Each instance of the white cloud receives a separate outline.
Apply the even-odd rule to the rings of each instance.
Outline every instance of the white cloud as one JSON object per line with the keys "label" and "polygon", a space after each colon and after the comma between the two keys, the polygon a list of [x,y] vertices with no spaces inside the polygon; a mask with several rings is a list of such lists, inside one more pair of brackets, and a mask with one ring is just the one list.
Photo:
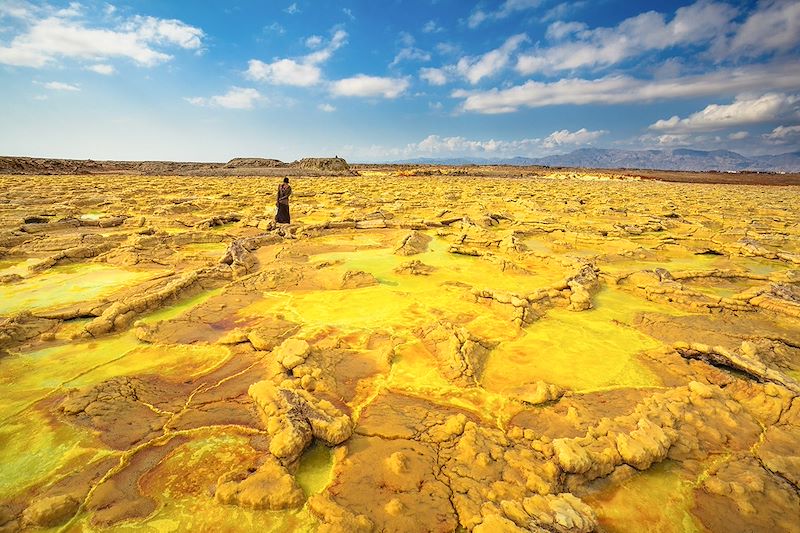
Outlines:
{"label": "white cloud", "polygon": [[[334,52],[346,43],[347,33],[342,30],[337,30],[326,46],[297,60],[285,58],[277,59],[270,63],[266,63],[257,59],[253,59],[248,62],[248,69],[245,74],[250,79],[277,85],[284,85],[306,87],[318,84],[322,78],[322,72],[318,65],[328,60]],[[309,40],[318,36],[313,36],[306,40],[307,45]],[[312,39],[311,44],[316,42]],[[321,44],[321,37],[320,41],[317,45]]]}
{"label": "white cloud", "polygon": [[420,78],[426,81],[432,85],[440,86],[446,84],[448,80],[448,77],[444,69],[436,68],[422,68],[419,72]]}
{"label": "white cloud", "polygon": [[681,119],[677,116],[660,120],[649,126],[651,130],[676,132],[709,131],[751,124],[755,124],[773,121],[790,116],[800,117],[800,96],[780,93],[768,93],[761,96],[738,96],[733,103],[726,105],[712,104],[686,118]]}
{"label": "white cloud", "polygon": [[448,42],[440,42],[435,45],[435,49],[439,54],[444,55],[454,55],[459,54],[461,50],[459,46],[455,44]]}
{"label": "white cloud", "polygon": [[220,107],[230,109],[251,109],[259,102],[266,99],[256,89],[237,87],[230,87],[228,92],[222,95],[218,95],[209,97],[187,97],[186,99],[189,103],[199,106]]}
{"label": "white cloud", "polygon": [[280,59],[270,63],[265,63],[256,59],[248,61],[248,69],[246,72],[247,77],[251,79],[277,85],[285,85],[305,87],[317,84],[321,78],[321,69],[315,65],[300,63],[291,59]]}
{"label": "white cloud", "polygon": [[571,1],[558,4],[551,8],[542,16],[541,20],[546,22],[564,19],[575,11],[584,7],[588,3],[584,0],[571,0]]}
{"label": "white cloud", "polygon": [[501,47],[490,51],[478,57],[464,57],[460,59],[456,65],[457,72],[465,78],[472,84],[478,83],[482,78],[490,76],[502,70],[507,64],[512,53],[524,42],[528,40],[527,34],[517,34],[508,38]]}
{"label": "white cloud", "polygon": [[678,9],[670,22],[666,22],[665,16],[652,10],[624,20],[615,27],[603,27],[590,30],[578,23],[553,22],[547,30],[549,39],[558,41],[569,35],[575,39],[548,47],[536,49],[519,57],[516,67],[520,73],[526,75],[534,73],[613,65],[651,50],[663,50],[671,47],[710,42],[723,36],[732,26],[737,10],[730,5],[711,1],[700,0],[694,4]]}
{"label": "white cloud", "polygon": [[438,25],[436,21],[432,20],[428,20],[422,27],[421,31],[424,33],[439,33],[445,30],[444,28]]}
{"label": "white cloud", "polygon": [[716,49],[721,53],[729,57],[755,56],[776,51],[781,52],[791,51],[800,41],[800,3],[796,1],[761,1],[756,9],[737,30],[732,39]]}
{"label": "white cloud", "polygon": [[7,17],[24,20],[30,19],[34,17],[37,10],[36,6],[31,5],[27,2],[18,0],[5,0],[4,2],[0,2],[0,18]]}
{"label": "white cloud", "polygon": [[734,132],[728,135],[728,139],[733,140],[743,140],[748,138],[749,136],[749,132],[745,131],[737,131],[739,132]]}
{"label": "white cloud", "polygon": [[378,97],[393,99],[399,96],[406,91],[410,84],[407,78],[396,78],[371,76],[360,74],[353,77],[343,79],[336,81],[331,84],[331,93],[337,96]]}
{"label": "white cloud", "polygon": [[109,75],[114,74],[115,70],[114,65],[99,63],[101,64],[96,64],[85,67],[87,71],[88,70],[100,74],[105,75]]}
{"label": "white cloud", "polygon": [[139,65],[150,66],[170,60],[172,56],[155,47],[174,46],[185,49],[199,49],[202,45],[203,31],[180,21],[137,16],[128,19],[115,29],[87,27],[84,21],[78,18],[80,8],[72,4],[69,8],[39,18],[35,17],[29,20],[25,31],[15,36],[8,46],[0,46],[0,63],[37,68],[56,63],[59,58],[90,60],[106,59],[119,57],[131,59]]}
{"label": "white cloud", "polygon": [[329,60],[333,53],[347,43],[348,34],[343,30],[336,30],[331,39],[327,45],[321,49],[308,55],[303,58],[303,62],[310,64],[319,64]]}
{"label": "white cloud", "polygon": [[795,142],[800,140],[800,125],[790,126],[782,126],[782,125],[773,129],[770,133],[761,135],[765,140],[772,144],[786,144],[790,142]]}
{"label": "white cloud", "polygon": [[552,132],[549,136],[544,139],[542,146],[546,148],[553,148],[565,145],[581,145],[590,144],[597,139],[608,132],[605,130],[590,131],[585,128],[582,128],[576,131],[571,132],[566,129]]}
{"label": "white cloud", "polygon": [[688,134],[671,134],[653,135],[647,134],[636,139],[639,147],[644,146],[670,147],[679,146],[688,146],[703,140],[694,138]]}
{"label": "white cloud", "polygon": [[318,109],[324,112],[330,113],[336,111],[336,108],[332,105],[328,103],[322,103],[318,105]]}
{"label": "white cloud", "polygon": [[431,55],[427,52],[411,45],[410,45],[403,48],[398,52],[389,66],[393,67],[404,61],[411,61],[426,62],[431,60]]}
{"label": "white cloud", "polygon": [[311,49],[318,48],[322,44],[323,40],[322,36],[316,35],[312,35],[305,39],[305,45],[309,48],[313,48]]}
{"label": "white cloud", "polygon": [[617,104],[637,102],[644,102],[725,94],[734,94],[756,90],[770,90],[795,89],[800,86],[800,70],[780,63],[765,65],[757,65],[738,68],[725,68],[698,75],[647,80],[622,75],[608,76],[595,79],[567,78],[552,82],[530,81],[510,88],[481,91],[458,90],[451,93],[453,97],[463,99],[462,110],[488,114],[512,112],[524,107],[532,108],[566,104],[580,105],[597,104]]}
{"label": "white cloud", "polygon": [[351,21],[355,21],[357,19],[356,18],[353,14],[351,9],[347,8],[343,8],[342,11],[344,15],[348,17]]}
{"label": "white cloud", "polygon": [[55,14],[58,16],[67,18],[70,17],[76,17],[80,15],[83,7],[79,2],[69,2],[68,7],[57,10]]}
{"label": "white cloud", "polygon": [[486,12],[480,9],[475,10],[468,18],[467,23],[470,28],[476,28],[485,21],[490,20],[497,20],[504,19],[517,12],[537,7],[542,2],[539,0],[505,0],[498,10]]}
{"label": "white cloud", "polygon": [[135,16],[132,20],[126,23],[125,27],[136,33],[138,37],[146,42],[151,42],[161,44],[173,44],[185,49],[198,49],[202,46],[203,31],[174,19],[167,20],[150,17]]}
{"label": "white cloud", "polygon": [[285,28],[278,22],[274,22],[269,25],[264,27],[263,30],[267,32],[275,33],[281,35],[286,32]]}
{"label": "white cloud", "polygon": [[301,12],[301,11],[296,2],[294,2],[288,6],[284,10],[287,14],[292,15],[296,14]]}
{"label": "white cloud", "polygon": [[566,130],[554,131],[544,139],[538,138],[526,138],[514,140],[500,140],[496,139],[480,140],[470,139],[460,136],[443,137],[433,134],[416,143],[411,143],[402,148],[381,149],[377,147],[373,147],[369,150],[372,157],[390,156],[394,157],[435,156],[453,157],[464,156],[503,158],[518,156],[533,157],[550,153],[560,148],[566,148],[589,144],[608,132],[604,131],[589,131],[582,128],[574,132]]}
{"label": "white cloud", "polygon": [[586,31],[588,28],[585,23],[577,22],[570,22],[556,21],[549,25],[546,32],[546,37],[551,40],[560,40],[571,35]]}
{"label": "white cloud", "polygon": [[51,90],[76,92],[81,90],[79,86],[72,84],[65,83],[61,82],[51,81],[52,82],[36,83],[47,89]]}

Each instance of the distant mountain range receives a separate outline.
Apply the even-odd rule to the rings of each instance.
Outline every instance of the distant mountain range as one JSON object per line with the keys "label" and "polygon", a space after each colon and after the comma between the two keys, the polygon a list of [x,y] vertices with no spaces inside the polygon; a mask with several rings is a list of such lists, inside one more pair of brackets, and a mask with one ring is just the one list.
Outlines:
{"label": "distant mountain range", "polygon": [[525,166],[534,165],[556,167],[615,168],[699,171],[739,171],[800,172],[800,151],[776,155],[744,156],[735,152],[724,150],[705,151],[688,149],[650,150],[631,150],[588,148],[582,148],[566,154],[554,155],[538,158],[515,157],[511,158],[419,158],[396,161],[392,163],[415,164],[467,165],[473,164],[484,165],[502,165]]}

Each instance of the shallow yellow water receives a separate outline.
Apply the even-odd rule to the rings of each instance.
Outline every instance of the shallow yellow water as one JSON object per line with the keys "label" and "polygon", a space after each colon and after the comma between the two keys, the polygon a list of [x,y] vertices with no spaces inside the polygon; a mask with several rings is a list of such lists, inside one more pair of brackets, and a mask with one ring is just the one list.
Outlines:
{"label": "shallow yellow water", "polygon": [[637,312],[652,311],[675,313],[672,309],[654,304],[617,290],[606,289],[599,292],[594,301],[595,309],[579,312],[553,308],[541,319],[528,326],[519,338],[502,343],[491,353],[481,381],[487,389],[500,392],[540,380],[581,391],[605,388],[655,386],[661,385],[660,380],[636,359],[638,353],[661,346],[659,342],[639,332],[628,325]]}
{"label": "shallow yellow water", "polygon": [[36,275],[14,284],[0,285],[0,315],[6,315],[25,310],[43,309],[82,302],[93,301],[110,294],[124,286],[151,278],[156,274],[152,272],[126,270],[99,264],[80,264],[55,267],[41,274]]}
{"label": "shallow yellow water", "polygon": [[668,460],[652,467],[645,472],[637,473],[631,478],[614,487],[607,489],[601,493],[584,498],[594,509],[603,528],[610,533],[622,533],[636,531],[649,531],[662,533],[697,533],[706,531],[692,516],[690,512],[693,502],[693,481],[683,476],[676,465]]}

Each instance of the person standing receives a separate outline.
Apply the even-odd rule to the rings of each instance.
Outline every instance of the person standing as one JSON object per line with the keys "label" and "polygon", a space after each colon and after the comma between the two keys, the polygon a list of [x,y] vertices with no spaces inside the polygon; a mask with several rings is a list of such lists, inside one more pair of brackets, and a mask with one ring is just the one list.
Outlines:
{"label": "person standing", "polygon": [[292,193],[292,189],[289,183],[288,177],[285,177],[280,185],[279,184],[277,195],[277,211],[275,219],[276,223],[290,223],[289,202],[289,198]]}

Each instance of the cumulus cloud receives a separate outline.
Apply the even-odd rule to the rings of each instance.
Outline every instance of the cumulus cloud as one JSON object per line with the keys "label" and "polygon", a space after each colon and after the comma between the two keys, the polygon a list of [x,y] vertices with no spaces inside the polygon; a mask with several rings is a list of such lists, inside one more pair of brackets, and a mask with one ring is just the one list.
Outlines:
{"label": "cumulus cloud", "polygon": [[510,57],[528,38],[526,34],[517,34],[510,37],[499,47],[483,54],[478,56],[466,56],[459,59],[457,63],[436,68],[425,68],[420,70],[420,77],[432,85],[440,86],[459,77],[463,78],[473,85],[478,83],[481,79],[492,76],[505,68],[510,61]]}
{"label": "cumulus cloud", "polygon": [[76,92],[81,90],[79,86],[72,84],[64,83],[62,82],[53,81],[49,82],[41,83],[35,82],[48,90],[63,91]]}
{"label": "cumulus cloud", "polygon": [[649,11],[624,20],[616,26],[591,29],[580,23],[556,21],[548,27],[547,37],[558,42],[566,37],[572,37],[568,41],[537,49],[518,57],[516,68],[520,73],[526,75],[538,72],[549,72],[587,67],[609,66],[651,50],[663,50],[671,47],[709,42],[725,34],[732,26],[732,22],[739,12],[729,4],[700,0],[694,4],[678,9],[671,21],[667,22],[664,14],[653,11]]}
{"label": "cumulus cloud", "polygon": [[504,19],[517,12],[537,7],[541,2],[541,0],[505,0],[497,10],[491,11],[485,11],[481,9],[475,9],[468,18],[467,25],[471,28],[476,28],[486,21]]}
{"label": "cumulus cloud", "polygon": [[247,109],[251,109],[259,102],[265,100],[259,91],[253,88],[234,87],[233,86],[225,94],[208,97],[187,97],[186,100],[193,105],[211,107],[219,107],[229,109],[237,109],[242,110]]}
{"label": "cumulus cloud", "polygon": [[323,42],[323,38],[318,35],[312,35],[305,39],[305,45],[309,48],[313,49],[319,47]]}
{"label": "cumulus cloud", "polygon": [[[280,58],[268,63],[255,59],[249,60],[246,76],[251,79],[277,85],[284,85],[306,87],[318,84],[322,79],[322,73],[319,65],[327,61],[333,53],[347,43],[347,33],[342,30],[336,30],[326,46],[298,59]],[[315,45],[315,36],[311,36],[311,45]],[[321,38],[316,47],[322,43]],[[308,38],[305,44],[309,44]]]}
{"label": "cumulus cloud", "polygon": [[292,15],[296,14],[301,12],[301,11],[296,2],[293,2],[293,3],[286,7],[284,10],[287,14]]}
{"label": "cumulus cloud", "polygon": [[796,89],[800,84],[800,71],[783,64],[778,63],[766,65],[755,65],[738,68],[723,68],[703,74],[661,79],[641,79],[623,75],[608,76],[594,79],[567,78],[552,82],[531,81],[507,88],[482,91],[455,90],[452,97],[463,99],[462,110],[487,114],[512,112],[525,107],[532,108],[568,104],[578,105],[599,104],[616,104],[739,93],[757,90],[769,90]]}
{"label": "cumulus cloud", "polygon": [[547,148],[553,148],[565,145],[581,145],[590,144],[609,131],[605,130],[589,131],[585,127],[571,133],[566,129],[555,131],[545,138],[541,145]]}
{"label": "cumulus cloud", "polygon": [[277,85],[306,86],[311,86],[317,84],[321,78],[321,72],[320,68],[313,64],[300,63],[291,59],[280,59],[270,63],[265,63],[255,59],[248,62],[248,69],[246,73],[247,77],[253,80],[262,81]]}
{"label": "cumulus cloud", "polygon": [[431,57],[430,53],[427,52],[414,46],[415,40],[412,35],[406,32],[401,32],[399,40],[403,46],[393,59],[389,66],[393,67],[404,61],[416,61],[423,62],[430,61]]}
{"label": "cumulus cloud", "polygon": [[115,73],[115,69],[112,65],[99,63],[101,64],[96,64],[85,67],[87,71],[88,70],[99,74],[106,75],[110,75]]}
{"label": "cumulus cloud", "polygon": [[485,77],[491,76],[504,68],[508,63],[510,56],[520,45],[528,40],[527,34],[518,34],[510,37],[505,41],[503,45],[480,56],[476,57],[462,57],[455,66],[455,70],[472,84],[475,84]]}
{"label": "cumulus cloud", "polygon": [[421,31],[424,33],[439,33],[445,30],[443,27],[439,26],[437,22],[433,20],[429,20],[422,26]]}
{"label": "cumulus cloud", "polygon": [[736,31],[732,37],[717,48],[718,53],[729,57],[746,56],[755,56],[772,52],[787,52],[795,48],[800,42],[800,3],[795,1],[767,0],[759,3],[757,8]]}
{"label": "cumulus cloud", "polygon": [[676,132],[709,131],[752,124],[770,122],[790,116],[800,116],[800,96],[780,93],[768,93],[758,97],[752,96],[738,96],[733,103],[725,105],[711,104],[702,110],[682,119],[677,116],[660,120],[649,126],[651,130]]}
{"label": "cumulus cloud", "polygon": [[749,132],[745,131],[737,131],[739,132],[734,132],[728,135],[728,139],[733,140],[743,140],[748,138],[749,136]]}
{"label": "cumulus cloud", "polygon": [[380,149],[380,147],[371,147],[369,151],[371,157],[399,157],[432,156],[455,157],[461,156],[505,158],[519,156],[533,157],[550,153],[560,148],[572,148],[582,145],[590,144],[598,138],[608,132],[603,130],[599,131],[588,131],[585,127],[573,132],[565,129],[553,132],[545,138],[527,138],[512,140],[502,140],[494,139],[482,140],[470,139],[460,136],[443,136],[432,134],[418,142],[409,144],[401,148]]}
{"label": "cumulus cloud", "polygon": [[766,141],[772,144],[786,144],[792,142],[797,142],[800,138],[800,125],[788,126],[782,126],[782,125],[773,129],[770,133],[764,134],[762,136]]}
{"label": "cumulus cloud", "polygon": [[332,105],[328,103],[322,103],[318,105],[318,109],[324,112],[330,113],[336,111],[336,108]]}
{"label": "cumulus cloud", "polygon": [[18,16],[23,17],[26,24],[25,29],[14,37],[8,46],[0,46],[0,63],[9,65],[40,68],[57,63],[60,58],[96,61],[100,59],[127,58],[142,66],[152,66],[169,60],[173,57],[161,49],[167,47],[196,50],[201,48],[204,33],[201,29],[174,19],[163,19],[146,16],[136,16],[126,19],[113,28],[91,27],[80,17],[80,4],[72,4],[67,8],[53,12],[45,12],[44,8],[12,11]]}
{"label": "cumulus cloud", "polygon": [[441,68],[422,68],[419,72],[420,78],[426,81],[431,85],[440,86],[446,84],[448,80],[447,74],[445,70]]}
{"label": "cumulus cloud", "polygon": [[379,97],[389,99],[397,98],[407,90],[410,84],[408,78],[402,78],[380,77],[360,74],[353,77],[343,79],[336,81],[331,84],[331,93],[336,96],[371,97]]}

